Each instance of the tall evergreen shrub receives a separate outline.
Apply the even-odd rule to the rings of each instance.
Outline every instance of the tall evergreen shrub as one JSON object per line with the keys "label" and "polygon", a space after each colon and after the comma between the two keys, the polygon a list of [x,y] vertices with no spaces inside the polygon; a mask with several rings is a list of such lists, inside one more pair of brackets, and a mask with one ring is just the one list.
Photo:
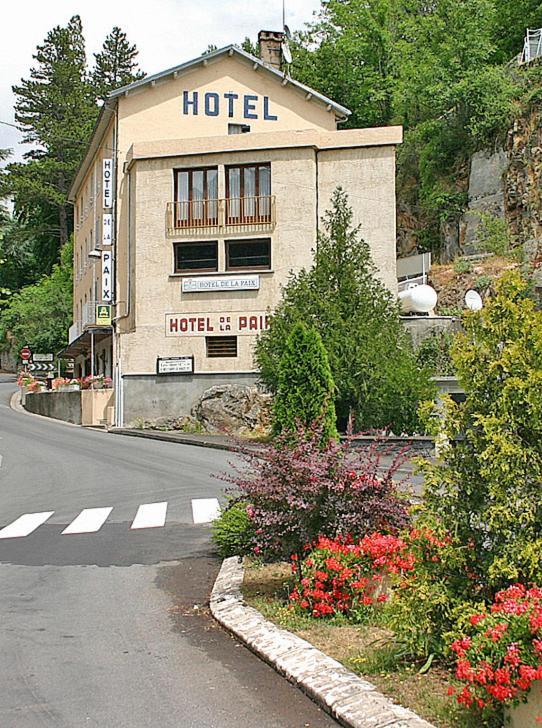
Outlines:
{"label": "tall evergreen shrub", "polygon": [[335,408],[334,403],[334,383],[326,350],[318,333],[313,327],[308,327],[302,322],[297,322],[287,338],[280,362],[278,377],[278,385],[273,406],[273,428],[275,435],[284,432],[294,432],[300,423],[309,427],[314,421],[319,421],[322,431],[322,435],[325,440],[337,437]]}
{"label": "tall evergreen shrub", "polygon": [[368,245],[361,236],[359,227],[352,227],[352,212],[345,192],[338,188],[332,196],[331,208],[325,215],[312,267],[291,276],[283,291],[282,300],[274,311],[271,328],[260,336],[256,346],[256,360],[263,381],[273,393],[278,392],[280,364],[290,334],[299,321],[312,326],[318,331],[327,352],[335,385],[335,405],[339,426],[345,426],[351,413],[357,430],[391,427],[396,433],[415,431],[419,426],[417,411],[419,402],[432,396],[433,390],[427,370],[417,364],[411,341],[400,320],[397,300],[377,276]]}

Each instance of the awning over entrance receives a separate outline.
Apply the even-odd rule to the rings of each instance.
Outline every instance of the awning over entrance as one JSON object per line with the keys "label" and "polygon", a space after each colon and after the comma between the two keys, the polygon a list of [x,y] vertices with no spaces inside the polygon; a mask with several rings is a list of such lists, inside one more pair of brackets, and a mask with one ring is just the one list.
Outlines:
{"label": "awning over entrance", "polygon": [[112,336],[112,327],[101,327],[103,328],[94,327],[86,330],[70,344],[58,353],[58,358],[75,358],[81,355],[85,355],[91,350],[91,337],[94,336],[94,345]]}

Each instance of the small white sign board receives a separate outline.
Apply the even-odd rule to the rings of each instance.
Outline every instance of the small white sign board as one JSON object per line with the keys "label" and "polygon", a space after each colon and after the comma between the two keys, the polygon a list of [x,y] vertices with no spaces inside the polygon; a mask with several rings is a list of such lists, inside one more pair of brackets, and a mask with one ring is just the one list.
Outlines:
{"label": "small white sign board", "polygon": [[180,356],[182,357],[159,358],[157,360],[157,374],[167,374],[188,373],[192,373],[194,370],[194,360],[192,356]]}
{"label": "small white sign board", "polygon": [[102,246],[110,246],[112,243],[112,213],[104,213],[102,217]]}
{"label": "small white sign board", "polygon": [[260,275],[247,275],[245,276],[210,276],[183,278],[182,283],[182,293],[202,292],[259,290],[260,286]]}

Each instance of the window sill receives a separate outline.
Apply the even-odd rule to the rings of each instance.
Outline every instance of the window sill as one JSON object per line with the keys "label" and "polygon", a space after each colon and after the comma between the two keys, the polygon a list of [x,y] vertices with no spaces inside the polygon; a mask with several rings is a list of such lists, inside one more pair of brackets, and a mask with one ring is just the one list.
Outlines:
{"label": "window sill", "polygon": [[199,277],[233,276],[251,274],[274,274],[274,269],[243,269],[245,270],[231,271],[205,272],[183,273],[173,273],[169,275],[169,279],[177,279]]}

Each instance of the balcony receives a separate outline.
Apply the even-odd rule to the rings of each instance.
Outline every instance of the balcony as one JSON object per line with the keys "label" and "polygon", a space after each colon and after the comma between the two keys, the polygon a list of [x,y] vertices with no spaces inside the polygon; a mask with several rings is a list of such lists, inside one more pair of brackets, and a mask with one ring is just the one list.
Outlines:
{"label": "balcony", "polygon": [[97,301],[89,301],[83,305],[82,316],[82,331],[89,327],[97,325],[96,320],[96,313]]}
{"label": "balcony", "polygon": [[82,333],[82,326],[80,321],[76,321],[69,327],[68,336],[68,344],[72,344]]}
{"label": "balcony", "polygon": [[274,194],[265,196],[168,202],[166,212],[166,225],[168,235],[173,236],[185,235],[192,237],[199,234],[205,235],[252,232],[269,232],[274,229],[276,222],[276,204]]}

